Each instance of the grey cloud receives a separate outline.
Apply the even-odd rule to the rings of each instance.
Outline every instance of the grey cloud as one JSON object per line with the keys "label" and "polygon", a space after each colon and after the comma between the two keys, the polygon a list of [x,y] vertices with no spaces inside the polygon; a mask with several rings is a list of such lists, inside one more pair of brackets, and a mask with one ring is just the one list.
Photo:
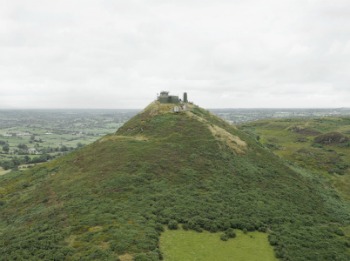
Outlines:
{"label": "grey cloud", "polygon": [[314,107],[349,106],[350,92],[348,88],[350,61],[350,25],[349,21],[350,3],[344,0],[289,0],[285,1],[269,0],[263,2],[255,0],[243,1],[199,1],[195,0],[181,1],[160,0],[140,1],[52,1],[17,0],[12,2],[8,1],[0,11],[0,107],[50,107],[141,108],[154,99],[157,92],[167,90],[177,94],[187,91],[196,103],[205,107]]}

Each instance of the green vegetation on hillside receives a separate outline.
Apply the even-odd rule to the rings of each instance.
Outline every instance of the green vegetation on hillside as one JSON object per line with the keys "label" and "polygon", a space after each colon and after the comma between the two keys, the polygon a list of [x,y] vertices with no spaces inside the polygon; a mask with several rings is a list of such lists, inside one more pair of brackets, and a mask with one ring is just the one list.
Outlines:
{"label": "green vegetation on hillside", "polygon": [[333,184],[344,197],[350,200],[350,143],[349,139],[350,135],[350,117],[328,117],[326,118],[304,119],[293,119],[265,120],[244,124],[241,128],[259,137],[262,144],[267,147],[273,150],[275,154],[287,160],[291,164],[296,165],[333,181]]}
{"label": "green vegetation on hillside", "polygon": [[336,193],[322,182],[290,168],[281,160],[249,135],[235,128],[201,108],[192,105],[188,112],[172,113],[165,107],[153,103],[147,109],[130,120],[114,134],[108,135],[90,145],[58,159],[24,172],[14,172],[0,177],[0,236],[1,256],[8,260],[22,259],[29,260],[80,260],[114,260],[119,257],[132,255],[135,260],[158,260],[162,257],[159,248],[159,239],[165,225],[173,227],[180,223],[189,230],[217,232],[232,229],[268,232],[270,244],[274,247],[276,256],[283,260],[350,260],[349,239],[340,229],[349,225],[349,212]]}
{"label": "green vegetation on hillside", "polygon": [[273,261],[277,260],[274,254],[273,250],[268,241],[267,235],[265,233],[257,232],[250,232],[245,234],[241,231],[236,231],[237,235],[236,238],[225,241],[220,240],[220,233],[211,233],[207,232],[199,233],[193,231],[175,230],[167,230],[160,236],[160,248],[164,254],[164,259],[167,261],[195,261],[193,260],[208,261],[216,260],[225,261],[229,261],[233,260],[238,261]]}

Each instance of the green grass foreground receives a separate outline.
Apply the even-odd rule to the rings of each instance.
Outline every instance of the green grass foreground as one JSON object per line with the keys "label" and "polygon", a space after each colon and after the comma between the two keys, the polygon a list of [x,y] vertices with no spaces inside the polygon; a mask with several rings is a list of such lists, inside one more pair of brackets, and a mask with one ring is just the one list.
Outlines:
{"label": "green grass foreground", "polygon": [[199,233],[194,231],[176,230],[167,230],[160,236],[160,248],[164,255],[164,261],[180,261],[184,260],[189,261],[206,261],[219,260],[223,261],[227,260],[244,261],[273,261],[277,260],[274,255],[273,249],[269,243],[266,233],[256,232],[250,232],[245,234],[241,231],[236,231],[237,236],[236,238],[225,241],[220,240],[220,233],[215,233],[205,232]]}

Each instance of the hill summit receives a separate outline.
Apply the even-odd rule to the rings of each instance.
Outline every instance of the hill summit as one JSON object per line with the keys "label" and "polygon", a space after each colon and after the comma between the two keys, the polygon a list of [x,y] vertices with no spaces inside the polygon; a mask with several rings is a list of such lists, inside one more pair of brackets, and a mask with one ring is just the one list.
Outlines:
{"label": "hill summit", "polygon": [[335,192],[311,175],[293,169],[250,136],[198,106],[188,103],[184,107],[174,110],[177,105],[155,101],[121,127],[116,133],[105,136],[92,144],[63,157],[25,172],[11,173],[0,178],[0,232],[1,256],[6,260],[115,260],[127,254],[138,260],[159,260],[163,257],[159,247],[159,237],[166,225],[181,224],[183,228],[198,231],[206,230],[211,232],[224,231],[232,228],[247,231],[257,230],[268,233],[270,244],[274,247],[276,256],[282,260],[349,260],[349,241],[341,230],[350,223],[348,211]]}

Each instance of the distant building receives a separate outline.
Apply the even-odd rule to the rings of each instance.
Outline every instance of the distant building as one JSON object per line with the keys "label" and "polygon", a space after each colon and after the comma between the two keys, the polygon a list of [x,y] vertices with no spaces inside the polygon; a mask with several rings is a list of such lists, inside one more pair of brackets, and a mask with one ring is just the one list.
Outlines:
{"label": "distant building", "polygon": [[39,152],[34,148],[29,148],[28,150],[28,154],[39,154]]}
{"label": "distant building", "polygon": [[[158,94],[157,100],[161,103],[174,103],[172,104],[180,103],[181,101],[178,96],[171,95],[170,96],[168,91],[162,91],[159,96]],[[183,98],[182,102],[184,103],[188,103],[188,96],[186,92],[183,94]]]}
{"label": "distant building", "polygon": [[175,96],[169,95],[169,92],[163,91],[162,91],[158,97],[157,100],[161,103],[179,103],[180,101],[179,97],[177,96]]}

